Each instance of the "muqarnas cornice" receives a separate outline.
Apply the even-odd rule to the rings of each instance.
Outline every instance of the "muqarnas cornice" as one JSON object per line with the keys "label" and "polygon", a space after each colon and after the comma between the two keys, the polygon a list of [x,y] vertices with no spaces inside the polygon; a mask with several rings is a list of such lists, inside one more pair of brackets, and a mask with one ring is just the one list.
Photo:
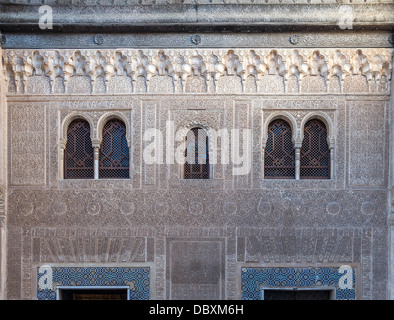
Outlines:
{"label": "muqarnas cornice", "polygon": [[392,69],[390,49],[292,49],[271,50],[267,49],[218,49],[206,50],[170,49],[166,50],[156,49],[143,50],[127,49],[109,50],[89,50],[3,50],[3,62],[8,94],[180,94],[184,93],[255,94],[277,94],[322,93],[339,94],[344,93],[389,94]]}

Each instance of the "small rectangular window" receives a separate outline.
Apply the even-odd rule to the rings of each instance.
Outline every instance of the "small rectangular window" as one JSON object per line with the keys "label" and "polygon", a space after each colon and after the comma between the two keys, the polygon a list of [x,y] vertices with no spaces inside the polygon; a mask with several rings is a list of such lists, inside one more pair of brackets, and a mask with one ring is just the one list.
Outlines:
{"label": "small rectangular window", "polygon": [[209,143],[208,136],[205,130],[201,128],[194,128],[189,130],[186,136],[185,141],[185,157],[186,161],[184,165],[183,179],[210,179],[209,149]]}

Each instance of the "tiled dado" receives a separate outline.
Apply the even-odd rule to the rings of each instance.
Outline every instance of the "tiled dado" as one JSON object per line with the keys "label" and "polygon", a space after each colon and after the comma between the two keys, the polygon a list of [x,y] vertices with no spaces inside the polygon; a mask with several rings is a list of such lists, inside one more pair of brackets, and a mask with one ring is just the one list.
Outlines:
{"label": "tiled dado", "polygon": [[[127,299],[134,300],[149,300],[150,276],[150,267],[53,267],[48,271],[42,272],[38,267],[37,272],[37,296],[38,300],[56,300],[56,288],[59,286],[72,286],[95,287],[116,286],[129,287],[130,296]],[[40,282],[41,277],[48,276],[47,272],[52,272],[52,289],[40,288]]]}
{"label": "tiled dado", "polygon": [[262,289],[274,288],[278,289],[283,288],[312,288],[316,289],[321,288],[334,290],[335,294],[335,300],[356,300],[356,282],[355,278],[356,273],[356,269],[352,267],[352,287],[347,289],[342,289],[339,284],[340,278],[346,273],[340,273],[338,268],[332,267],[310,268],[272,267],[262,268],[246,267],[241,269],[241,300],[258,300],[262,299]]}

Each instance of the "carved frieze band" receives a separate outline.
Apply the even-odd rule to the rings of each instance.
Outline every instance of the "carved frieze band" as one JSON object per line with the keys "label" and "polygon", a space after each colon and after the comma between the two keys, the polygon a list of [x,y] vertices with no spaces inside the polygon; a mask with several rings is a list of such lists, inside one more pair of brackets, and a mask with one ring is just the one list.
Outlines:
{"label": "carved frieze band", "polygon": [[60,262],[141,262],[152,261],[153,257],[153,238],[134,235],[136,232],[131,229],[115,229],[111,230],[95,229],[69,229],[41,228],[33,228],[30,230],[26,230],[24,235],[30,235],[32,239],[32,257],[33,261]]}
{"label": "carved frieze band", "polygon": [[3,59],[5,76],[9,93],[24,94],[116,94],[145,93],[160,94],[183,93],[258,94],[339,93],[364,93],[389,94],[392,66],[391,49],[300,49],[296,50],[286,49],[275,50],[269,49],[212,49],[191,50],[183,49],[153,50],[120,49],[86,50],[4,50]]}

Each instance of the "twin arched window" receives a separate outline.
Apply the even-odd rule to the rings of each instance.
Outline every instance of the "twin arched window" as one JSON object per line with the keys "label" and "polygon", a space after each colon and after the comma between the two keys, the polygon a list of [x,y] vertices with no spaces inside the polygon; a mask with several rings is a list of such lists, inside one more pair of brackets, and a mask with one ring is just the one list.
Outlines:
{"label": "twin arched window", "polygon": [[[90,135],[90,125],[86,120],[80,119],[75,119],[69,126],[67,132],[67,142],[64,155],[64,179],[93,179],[95,176],[95,170],[94,151]],[[103,128],[102,137],[98,161],[98,178],[129,178],[129,150],[126,137],[126,127],[122,120],[112,119],[107,122]]]}
{"label": "twin arched window", "polygon": [[264,157],[264,174],[265,178],[278,179],[291,179],[295,178],[296,170],[299,170],[301,179],[330,179],[330,150],[327,141],[327,130],[325,124],[321,121],[317,119],[309,120],[304,127],[304,137],[300,151],[300,163],[299,168],[296,167],[295,150],[293,144],[291,126],[284,120],[278,119],[271,122],[268,127],[266,147]]}
{"label": "twin arched window", "polygon": [[[76,119],[68,126],[67,135],[67,142],[64,155],[64,179],[93,179],[95,175],[94,149],[92,146],[89,123],[83,119]],[[126,137],[126,128],[124,123],[117,119],[113,119],[104,124],[102,135],[102,140],[99,152],[98,167],[98,178],[129,178],[129,150]],[[208,135],[204,129],[197,127],[188,131],[185,140],[185,163],[183,169],[183,178],[188,179],[210,179],[210,171],[208,145]]]}

